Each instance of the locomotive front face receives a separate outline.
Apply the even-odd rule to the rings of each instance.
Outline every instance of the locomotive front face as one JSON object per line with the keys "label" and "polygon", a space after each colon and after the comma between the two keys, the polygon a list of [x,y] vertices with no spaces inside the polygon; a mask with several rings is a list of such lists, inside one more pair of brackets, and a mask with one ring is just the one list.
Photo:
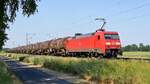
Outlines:
{"label": "locomotive front face", "polygon": [[105,56],[110,56],[108,57],[115,56],[119,55],[117,54],[122,55],[121,44],[121,43],[118,32],[112,32],[102,31],[98,31],[100,32],[96,32],[95,37],[96,41],[95,39],[95,48],[97,48],[101,50],[103,52],[99,52],[101,53]]}
{"label": "locomotive front face", "polygon": [[118,54],[122,55],[121,46],[121,44],[119,36],[117,32],[106,32],[104,33],[105,43],[105,53],[108,54]]}
{"label": "locomotive front face", "polygon": [[121,48],[121,44],[120,39],[118,33],[105,33],[104,35],[105,39],[106,43],[105,41],[106,45],[105,43],[106,46],[106,49],[120,49]]}

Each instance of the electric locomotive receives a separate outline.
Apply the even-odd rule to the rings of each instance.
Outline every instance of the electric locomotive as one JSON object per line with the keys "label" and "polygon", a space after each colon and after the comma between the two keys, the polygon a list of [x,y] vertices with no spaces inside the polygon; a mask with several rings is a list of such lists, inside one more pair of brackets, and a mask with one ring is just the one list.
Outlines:
{"label": "electric locomotive", "polygon": [[66,46],[66,52],[69,53],[73,54],[74,55],[78,55],[83,54],[91,56],[95,56],[112,57],[117,57],[117,55],[122,55],[121,44],[121,43],[118,32],[107,31],[106,32],[104,28],[103,28],[106,23],[105,19],[98,18],[95,20],[102,20],[104,23],[100,29],[96,30],[96,32],[82,35],[82,34],[79,33],[75,35],[75,36],[68,39]]}

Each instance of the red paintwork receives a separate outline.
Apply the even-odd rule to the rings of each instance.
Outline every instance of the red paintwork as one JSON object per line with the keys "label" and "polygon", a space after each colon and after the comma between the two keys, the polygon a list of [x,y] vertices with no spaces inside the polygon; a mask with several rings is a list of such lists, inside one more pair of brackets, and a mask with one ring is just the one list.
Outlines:
{"label": "red paintwork", "polygon": [[[107,48],[108,49],[119,49],[121,48],[121,44],[119,45],[114,44],[117,42],[121,43],[120,42],[119,38],[118,40],[111,40],[113,39],[109,40],[106,40],[104,36],[104,34],[119,34],[116,32],[110,32],[102,31],[98,31],[94,33],[92,34],[94,35],[83,35],[75,37],[69,38],[67,41],[66,46],[66,50],[69,52],[81,52],[83,50],[99,49],[100,49],[103,51],[100,53],[105,54]],[[107,43],[105,42],[110,42],[110,45],[109,46],[105,44]],[[100,35],[100,40],[98,40],[98,35]]]}

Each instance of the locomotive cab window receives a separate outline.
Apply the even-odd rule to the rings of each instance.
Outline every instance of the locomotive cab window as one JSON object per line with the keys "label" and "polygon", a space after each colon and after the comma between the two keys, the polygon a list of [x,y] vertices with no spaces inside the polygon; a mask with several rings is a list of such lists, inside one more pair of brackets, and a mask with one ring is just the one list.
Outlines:
{"label": "locomotive cab window", "polygon": [[105,34],[105,39],[119,39],[119,35],[117,34]]}
{"label": "locomotive cab window", "polygon": [[98,40],[100,40],[100,35],[98,35]]}

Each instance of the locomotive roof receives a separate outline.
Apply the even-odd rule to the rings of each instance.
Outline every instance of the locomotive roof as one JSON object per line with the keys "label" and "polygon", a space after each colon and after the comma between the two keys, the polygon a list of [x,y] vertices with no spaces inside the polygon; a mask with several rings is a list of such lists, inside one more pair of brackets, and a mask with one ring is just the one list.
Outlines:
{"label": "locomotive roof", "polygon": [[106,32],[104,33],[106,34],[118,34],[118,32],[108,31]]}
{"label": "locomotive roof", "polygon": [[98,32],[102,32],[106,34],[118,34],[118,32],[114,31],[96,31]]}
{"label": "locomotive roof", "polygon": [[[79,38],[91,36],[95,34],[97,32],[91,32],[93,33],[88,33],[77,36],[72,37],[74,38]],[[96,31],[99,32],[104,32],[106,34],[118,34],[118,32],[112,31]]]}
{"label": "locomotive roof", "polygon": [[88,33],[77,36],[73,37],[74,38],[79,38],[91,36],[95,34],[95,32],[93,33]]}

